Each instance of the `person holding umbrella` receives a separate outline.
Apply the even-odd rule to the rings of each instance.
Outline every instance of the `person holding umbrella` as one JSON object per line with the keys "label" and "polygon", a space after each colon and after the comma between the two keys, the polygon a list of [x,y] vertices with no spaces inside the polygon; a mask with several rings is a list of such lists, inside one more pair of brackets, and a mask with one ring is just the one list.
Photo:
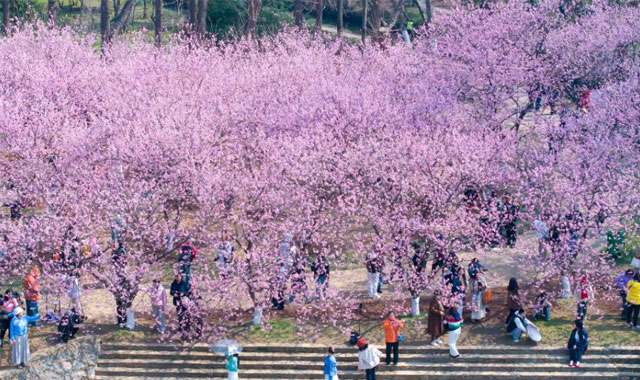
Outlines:
{"label": "person holding umbrella", "polygon": [[216,342],[210,347],[210,351],[223,354],[225,357],[225,367],[228,372],[228,380],[238,380],[239,353],[242,351],[242,348],[236,341],[228,339],[223,339]]}
{"label": "person holding umbrella", "polygon": [[239,354],[237,353],[233,353],[235,354],[230,354],[226,356],[225,361],[225,366],[228,372],[228,380],[238,380],[238,374]]}

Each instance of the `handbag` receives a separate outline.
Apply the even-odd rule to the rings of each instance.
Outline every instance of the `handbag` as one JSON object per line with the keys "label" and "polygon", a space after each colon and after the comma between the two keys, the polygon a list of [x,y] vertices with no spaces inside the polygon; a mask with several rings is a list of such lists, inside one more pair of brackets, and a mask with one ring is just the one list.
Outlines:
{"label": "handbag", "polygon": [[403,342],[404,340],[404,338],[402,334],[399,334],[397,338],[398,343],[399,342]]}
{"label": "handbag", "polygon": [[482,294],[482,301],[484,305],[490,304],[493,300],[493,296],[492,291],[491,289],[486,289]]}

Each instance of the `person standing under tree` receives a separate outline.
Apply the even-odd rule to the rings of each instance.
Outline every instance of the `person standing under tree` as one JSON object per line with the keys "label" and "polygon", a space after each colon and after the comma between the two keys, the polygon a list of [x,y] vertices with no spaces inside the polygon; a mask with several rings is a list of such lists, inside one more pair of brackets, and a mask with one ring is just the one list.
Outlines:
{"label": "person standing under tree", "polygon": [[388,317],[383,324],[383,328],[385,332],[386,350],[386,364],[389,365],[391,364],[391,353],[393,350],[393,364],[397,366],[399,357],[398,353],[399,349],[399,342],[400,330],[404,328],[404,322],[396,319],[395,315],[393,311],[388,313]]}
{"label": "person standing under tree", "polygon": [[10,329],[10,324],[13,317],[13,310],[19,306],[19,303],[15,297],[11,289],[6,289],[2,302],[2,309],[0,312],[0,346],[4,346],[4,340],[6,332]]}
{"label": "person standing under tree", "polygon": [[311,265],[311,270],[314,275],[316,286],[316,295],[320,300],[324,300],[327,294],[328,282],[330,271],[330,266],[327,257],[324,255],[319,254],[316,258]]}
{"label": "person standing under tree", "polygon": [[[37,281],[38,277],[40,276],[40,272],[38,268],[33,267],[30,272],[25,278],[23,282],[23,286],[25,301],[26,299],[27,316],[33,317],[39,314],[38,306],[39,294],[41,288]],[[28,321],[31,326],[36,326],[36,319],[32,321]]]}
{"label": "person standing under tree", "polygon": [[621,298],[622,303],[621,312],[621,320],[626,320],[628,308],[628,304],[626,300],[627,296],[627,284],[632,280],[634,276],[634,272],[631,268],[622,273],[616,280],[616,286],[619,290],[619,294]]}
{"label": "person standing under tree", "polygon": [[583,275],[581,278],[579,283],[576,287],[577,311],[577,319],[583,320],[586,316],[589,304],[593,301],[594,296],[593,289],[589,283],[588,284],[587,276]]}
{"label": "person standing under tree", "polygon": [[165,329],[165,320],[166,298],[166,293],[165,288],[161,285],[160,280],[156,278],[153,280],[153,284],[148,291],[150,298],[152,307],[152,311],[156,324],[156,328],[160,333],[164,333]]}
{"label": "person standing under tree", "polygon": [[444,333],[444,328],[443,321],[445,310],[443,305],[440,299],[441,294],[441,290],[435,290],[429,306],[428,315],[428,325],[427,330],[430,335],[432,340],[430,345],[435,346],[444,342],[440,338]]}
{"label": "person standing under tree", "polygon": [[367,275],[367,291],[369,296],[376,300],[380,298],[378,294],[378,286],[382,268],[381,262],[382,260],[381,253],[376,250],[375,252],[371,253],[368,257],[366,261]]}
{"label": "person standing under tree", "polygon": [[509,314],[506,319],[505,324],[509,323],[510,319],[518,310],[522,309],[522,302],[519,291],[519,287],[516,278],[511,278],[507,289],[508,293],[507,298],[507,305],[509,309]]}
{"label": "person standing under tree", "polygon": [[197,250],[192,246],[190,242],[187,242],[180,247],[180,251],[178,259],[178,263],[180,272],[184,277],[186,282],[189,283],[191,278],[191,267],[194,260],[197,256]]}
{"label": "person standing under tree", "polygon": [[71,307],[75,309],[78,314],[83,315],[83,309],[81,299],[80,301],[81,295],[81,288],[78,275],[71,275],[69,278],[69,285],[68,296],[71,302]]}
{"label": "person standing under tree", "polygon": [[486,316],[487,312],[486,306],[484,305],[482,297],[483,293],[487,288],[484,276],[481,272],[477,272],[472,281],[472,308],[471,321],[473,322],[482,320]]}
{"label": "person standing under tree", "polygon": [[638,319],[640,312],[640,272],[636,272],[634,276],[633,280],[629,281],[627,285],[627,298],[626,298],[628,305],[627,317],[627,321],[632,329],[638,330]]}
{"label": "person standing under tree", "polygon": [[173,304],[176,308],[176,311],[178,316],[179,324],[182,325],[182,321],[186,310],[184,297],[185,299],[190,292],[190,288],[189,284],[185,280],[183,275],[176,274],[174,280],[171,285],[170,290],[170,294],[173,298]]}
{"label": "person standing under tree", "polygon": [[12,362],[19,368],[25,368],[26,364],[30,359],[30,354],[28,338],[28,326],[40,319],[40,315],[30,316],[24,316],[24,310],[20,307],[16,307],[13,312],[14,316],[11,322],[10,331],[10,340],[12,347],[12,355],[11,353]]}

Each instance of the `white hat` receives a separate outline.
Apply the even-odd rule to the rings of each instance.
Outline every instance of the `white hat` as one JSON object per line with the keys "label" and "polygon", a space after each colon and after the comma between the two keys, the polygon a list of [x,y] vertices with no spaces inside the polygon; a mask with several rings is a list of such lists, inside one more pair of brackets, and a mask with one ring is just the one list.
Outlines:
{"label": "white hat", "polygon": [[24,312],[24,310],[22,308],[18,306],[19,307],[14,308],[13,313],[13,314],[17,316],[18,315]]}

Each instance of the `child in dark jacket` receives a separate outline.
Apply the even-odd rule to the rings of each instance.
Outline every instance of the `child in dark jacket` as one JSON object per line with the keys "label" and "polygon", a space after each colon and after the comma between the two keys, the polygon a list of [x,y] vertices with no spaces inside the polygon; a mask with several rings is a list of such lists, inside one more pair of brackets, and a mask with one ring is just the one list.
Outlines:
{"label": "child in dark jacket", "polygon": [[579,368],[582,356],[586,351],[588,347],[588,335],[587,331],[583,326],[583,322],[581,319],[577,319],[574,323],[576,327],[572,331],[567,346],[569,350],[570,355],[570,359],[569,366]]}

